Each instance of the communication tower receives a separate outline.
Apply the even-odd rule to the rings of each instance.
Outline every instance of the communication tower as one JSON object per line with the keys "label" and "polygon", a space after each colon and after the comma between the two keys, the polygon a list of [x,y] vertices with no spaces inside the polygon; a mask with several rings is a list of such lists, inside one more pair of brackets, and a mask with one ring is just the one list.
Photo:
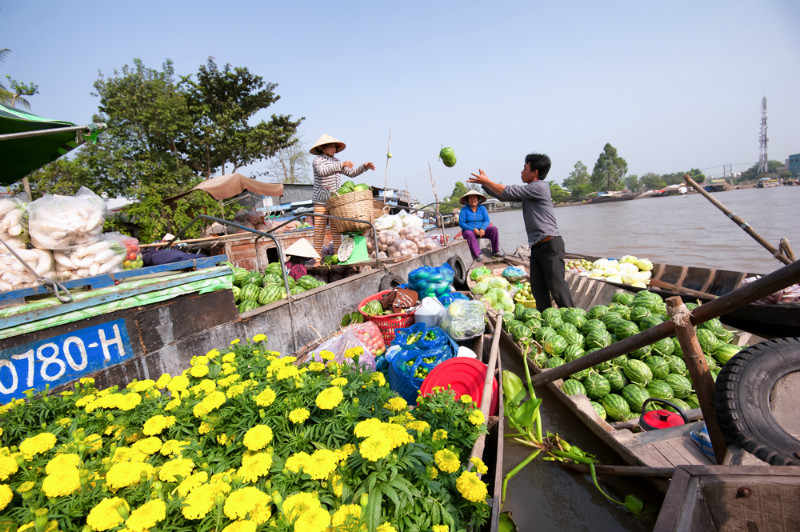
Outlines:
{"label": "communication tower", "polygon": [[768,141],[767,132],[767,104],[766,97],[762,97],[761,108],[762,108],[761,117],[761,123],[759,139],[760,143],[760,151],[758,167],[758,174],[766,174],[768,171],[768,164],[767,145]]}

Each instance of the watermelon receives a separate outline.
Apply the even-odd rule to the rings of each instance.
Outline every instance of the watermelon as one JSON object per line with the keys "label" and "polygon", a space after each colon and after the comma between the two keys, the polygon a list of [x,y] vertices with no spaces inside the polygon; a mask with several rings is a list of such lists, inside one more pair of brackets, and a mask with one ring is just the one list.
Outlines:
{"label": "watermelon", "polygon": [[606,371],[603,374],[608,382],[612,392],[616,392],[621,391],[628,382],[623,373],[620,369],[616,368],[611,369]]}
{"label": "watermelon", "polygon": [[734,339],[735,335],[733,331],[726,329],[721,329],[723,330],[713,331],[721,343],[731,343]]}
{"label": "watermelon", "polygon": [[583,381],[587,396],[592,399],[598,400],[610,393],[610,386],[608,380],[597,372],[591,372]]}
{"label": "watermelon", "polygon": [[642,360],[649,356],[650,356],[652,348],[650,344],[645,346],[629,353],[628,352],[629,358],[634,358]]}
{"label": "watermelon", "polygon": [[641,385],[642,386],[646,386],[653,378],[652,372],[648,365],[637,359],[633,359],[626,361],[622,368],[625,375],[632,383]]}
{"label": "watermelon", "polygon": [[260,287],[255,284],[244,284],[240,290],[240,301],[251,300],[257,302],[259,295]]}
{"label": "watermelon", "polygon": [[551,336],[557,335],[556,331],[552,328],[547,326],[541,326],[535,333],[535,337],[536,341],[542,344]]}
{"label": "watermelon", "polygon": [[561,320],[561,313],[560,309],[553,307],[549,307],[541,312],[542,320],[545,321],[555,319]]}
{"label": "watermelon", "polygon": [[608,306],[609,308],[609,312],[613,312],[618,314],[623,319],[629,319],[630,315],[630,307],[620,304],[616,303],[612,303]]}
{"label": "watermelon", "polygon": [[297,279],[297,284],[308,290],[318,287],[318,281],[313,276],[309,275],[305,275]]}
{"label": "watermelon", "polygon": [[234,301],[238,303],[240,299],[240,289],[239,287],[234,285],[233,287],[232,285],[232,292],[234,299]]}
{"label": "watermelon", "polygon": [[598,319],[608,312],[608,306],[604,305],[597,305],[588,311],[587,318],[590,320],[594,319]]}
{"label": "watermelon", "polygon": [[566,332],[560,335],[567,341],[568,345],[572,345],[580,347],[584,345],[585,339],[583,335],[578,332],[570,333],[572,332]]}
{"label": "watermelon", "polygon": [[622,366],[628,359],[628,358],[625,354],[619,356],[612,359],[611,361],[613,366],[616,367],[622,367]]}
{"label": "watermelon", "polygon": [[594,401],[590,401],[590,403],[593,408],[595,412],[600,418],[604,420],[607,418],[607,414],[605,408],[598,402]]}
{"label": "watermelon", "polygon": [[283,284],[284,282],[283,277],[277,274],[270,273],[266,273],[263,277],[263,284]]}
{"label": "watermelon", "polygon": [[602,398],[601,403],[608,416],[615,420],[621,421],[626,419],[630,413],[630,408],[628,402],[619,395],[610,393]]}
{"label": "watermelon", "polygon": [[584,355],[584,350],[579,345],[571,344],[566,347],[562,354],[566,362],[570,362]]}
{"label": "watermelon", "polygon": [[685,398],[685,400],[690,407],[692,409],[699,408],[699,402],[697,398],[696,394],[693,393],[691,394]]}
{"label": "watermelon", "polygon": [[259,293],[258,302],[262,305],[266,305],[282,299],[286,296],[285,289],[283,286],[276,284],[269,284],[264,286]]}
{"label": "watermelon", "polygon": [[515,305],[514,312],[514,319],[519,320],[523,320],[523,314],[526,309],[526,307],[520,303],[516,303]]}
{"label": "watermelon", "polygon": [[623,320],[619,313],[609,310],[609,311],[604,314],[600,319],[606,327],[607,331],[613,331],[613,327],[615,326],[618,321]]}
{"label": "watermelon", "polygon": [[622,319],[616,323],[614,329],[614,333],[619,340],[625,339],[638,333],[639,331],[638,326],[634,322]]}
{"label": "watermelon", "polygon": [[584,325],[587,321],[585,313],[582,309],[576,308],[565,308],[562,314],[562,318],[564,323],[568,323],[575,326],[576,330],[580,330]]}
{"label": "watermelon", "polygon": [[673,389],[669,384],[662,380],[653,380],[647,385],[646,390],[648,394],[652,397],[669,400],[674,397]]}
{"label": "watermelon", "polygon": [[631,306],[633,301],[635,297],[635,294],[628,292],[616,292],[612,297],[612,302],[627,306]]}
{"label": "watermelon", "polygon": [[649,309],[645,307],[641,306],[635,306],[630,309],[629,319],[637,323],[637,324],[643,319],[651,315],[651,313]]}
{"label": "watermelon", "polygon": [[301,286],[297,285],[290,289],[290,293],[291,295],[295,295],[306,291],[306,289]]}
{"label": "watermelon", "polygon": [[523,325],[517,325],[510,331],[515,342],[518,342],[524,338],[531,338],[531,330],[527,326]]}
{"label": "watermelon", "polygon": [[562,326],[564,322],[560,316],[561,315],[551,314],[548,318],[543,314],[542,324],[551,328],[556,329]]}
{"label": "watermelon", "polygon": [[704,354],[705,359],[708,366],[710,370],[715,370],[719,371],[719,367],[716,362],[716,361],[713,357],[706,354]]}
{"label": "watermelon", "polygon": [[547,364],[548,358],[546,354],[542,353],[539,353],[534,356],[533,361],[536,366],[540,368],[545,368],[546,364]]}
{"label": "watermelon", "polygon": [[554,368],[560,366],[564,364],[564,360],[562,357],[558,356],[551,356],[547,361],[545,365],[546,368],[551,369],[549,368]]}
{"label": "watermelon", "polygon": [[258,301],[252,300],[243,300],[237,307],[239,312],[241,313],[249,311],[259,307]]}
{"label": "watermelon", "polygon": [[651,315],[643,318],[639,321],[639,328],[643,331],[658,325],[664,321],[660,316]]}
{"label": "watermelon", "polygon": [[510,319],[504,319],[502,323],[502,329],[507,332],[509,332],[513,325],[522,323],[517,320],[513,318],[508,318]]}
{"label": "watermelon", "polygon": [[643,306],[652,312],[657,309],[658,305],[664,301],[656,294],[646,290],[642,290],[636,294],[631,305],[632,306]]}
{"label": "watermelon", "polygon": [[585,340],[585,346],[587,349],[598,348],[602,348],[607,346],[612,343],[612,339],[610,334],[606,331],[595,330],[586,335]]}
{"label": "watermelon", "polygon": [[706,353],[713,353],[714,349],[719,345],[719,341],[717,337],[714,332],[708,329],[698,328],[696,332],[697,339],[703,352]]}
{"label": "watermelon", "polygon": [[596,330],[607,331],[604,323],[598,319],[591,319],[586,321],[580,332],[586,336],[592,331]]}
{"label": "watermelon", "polygon": [[250,272],[244,268],[236,267],[232,268],[234,278],[233,283],[238,286],[242,285],[245,279]]}
{"label": "watermelon", "polygon": [[566,348],[568,344],[566,340],[562,337],[555,333],[546,339],[543,346],[546,353],[551,356],[557,356],[561,354]]}
{"label": "watermelon", "polygon": [[542,315],[537,309],[533,308],[525,308],[522,315],[522,320],[527,321],[531,319],[536,319],[540,321],[542,320]]}
{"label": "watermelon", "polygon": [[445,147],[440,150],[439,157],[442,161],[443,164],[447,167],[453,167],[456,163],[457,160],[454,151],[451,147]]}
{"label": "watermelon", "polygon": [[671,338],[667,337],[669,338],[664,338],[652,344],[652,355],[664,356],[672,354],[674,350],[674,345]]}
{"label": "watermelon", "polygon": [[687,378],[678,374],[669,374],[664,380],[672,389],[674,398],[685,399],[692,393],[692,382]]}
{"label": "watermelon", "polygon": [[[684,414],[693,408],[685,401],[678,398],[674,398],[669,401],[682,409]],[[669,406],[666,406],[666,409],[673,412],[678,413],[675,409]]]}
{"label": "watermelon", "polygon": [[719,318],[712,318],[712,319],[702,323],[696,328],[700,329],[704,329],[709,330],[713,332],[719,331],[723,331],[725,330],[723,325]]}
{"label": "watermelon", "polygon": [[571,375],[572,378],[583,381],[581,380],[585,379],[590,373],[591,371],[590,367],[573,373]]}
{"label": "watermelon", "polygon": [[[574,334],[579,334],[577,327],[567,322],[563,322],[562,325],[556,328],[556,331],[558,334],[566,339],[567,335]],[[569,343],[574,343],[573,341]]]}
{"label": "watermelon", "polygon": [[731,358],[739,352],[743,347],[726,343],[719,343],[713,351],[713,355],[716,360],[722,365],[726,364]]}
{"label": "watermelon", "polygon": [[262,275],[258,272],[249,272],[246,276],[242,282],[242,285],[253,284],[260,288],[263,283]]}
{"label": "watermelon", "polygon": [[542,325],[541,321],[535,318],[533,318],[525,321],[524,320],[525,325],[531,329],[532,333],[535,333]]}
{"label": "watermelon", "polygon": [[641,412],[644,402],[650,397],[647,391],[641,386],[632,383],[625,386],[622,391],[621,395],[629,405],[634,412]]}
{"label": "watermelon", "polygon": [[684,361],[681,357],[674,355],[669,355],[664,357],[668,364],[670,369],[670,374],[676,374],[682,376],[687,376],[687,369]]}
{"label": "watermelon", "polygon": [[581,394],[585,395],[585,389],[583,385],[578,380],[572,379],[568,379],[563,382],[561,386],[561,390],[567,395],[577,395]]}
{"label": "watermelon", "polygon": [[665,358],[657,355],[653,355],[644,359],[645,364],[650,368],[654,379],[665,379],[670,372],[670,366]]}

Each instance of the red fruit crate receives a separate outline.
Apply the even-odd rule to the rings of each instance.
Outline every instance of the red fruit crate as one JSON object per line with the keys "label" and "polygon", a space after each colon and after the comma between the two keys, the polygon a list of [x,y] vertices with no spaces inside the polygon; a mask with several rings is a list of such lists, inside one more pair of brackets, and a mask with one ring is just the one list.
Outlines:
{"label": "red fruit crate", "polygon": [[378,300],[385,294],[391,292],[391,290],[385,290],[364,299],[358,306],[359,312],[363,315],[366,320],[373,322],[377,325],[382,334],[387,347],[390,346],[395,336],[395,330],[408,327],[415,323],[414,315],[416,308],[411,309],[407,312],[387,315],[373,316],[366,314],[360,310],[362,307],[371,301]]}

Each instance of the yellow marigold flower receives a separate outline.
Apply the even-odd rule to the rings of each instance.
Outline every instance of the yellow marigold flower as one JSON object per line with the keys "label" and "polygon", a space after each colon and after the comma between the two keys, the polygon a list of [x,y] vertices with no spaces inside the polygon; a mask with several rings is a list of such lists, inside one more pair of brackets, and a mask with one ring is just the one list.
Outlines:
{"label": "yellow marigold flower", "polygon": [[412,430],[420,432],[424,432],[430,428],[430,426],[427,422],[420,420],[417,420],[406,423],[406,428]]}
{"label": "yellow marigold flower", "polygon": [[56,436],[48,432],[44,432],[40,434],[23,440],[19,447],[20,451],[26,459],[30,459],[35,455],[45,453],[54,447],[56,443]]}
{"label": "yellow marigold flower", "polygon": [[361,524],[361,506],[356,504],[347,504],[339,507],[333,515],[331,519],[331,524],[335,530],[341,527],[347,527],[347,530],[356,530],[359,524]]}
{"label": "yellow marigold flower", "polygon": [[326,449],[317,449],[310,457],[304,468],[304,472],[308,473],[314,480],[322,480],[328,478],[338,465],[338,456],[334,451]]}
{"label": "yellow marigold flower", "polygon": [[323,350],[318,353],[318,354],[321,359],[325,361],[329,361],[334,359],[336,355],[332,352],[328,350]]}
{"label": "yellow marigold flower", "polygon": [[129,506],[125,499],[118,497],[104,499],[100,502],[92,509],[87,517],[86,523],[95,531],[103,531],[108,530],[122,524],[124,519],[120,513],[120,509],[126,514],[129,510]]}
{"label": "yellow marigold flower", "polygon": [[364,351],[362,347],[356,346],[345,350],[344,357],[347,358],[354,358],[355,356],[359,356],[363,354]]}
{"label": "yellow marigold flower", "polygon": [[220,355],[219,349],[215,348],[207,352],[205,356],[212,360],[215,358]]}
{"label": "yellow marigold flower", "polygon": [[254,336],[252,340],[254,342],[258,342],[265,341],[267,338],[267,336],[263,334],[259,333]]}
{"label": "yellow marigold flower", "polygon": [[95,379],[90,377],[86,377],[79,379],[79,383],[84,386],[93,386],[95,383]]}
{"label": "yellow marigold flower", "polygon": [[433,432],[432,439],[433,441],[446,440],[447,440],[448,435],[446,430],[442,429],[438,429]]}
{"label": "yellow marigold flower", "polygon": [[289,496],[284,500],[282,512],[292,521],[301,515],[313,509],[321,508],[321,504],[318,498],[315,494],[303,492],[300,492]]}
{"label": "yellow marigold flower", "polygon": [[245,446],[252,451],[256,451],[264,448],[269,444],[272,439],[273,435],[272,429],[266,425],[257,425],[246,431],[243,442]]}
{"label": "yellow marigold flower", "polygon": [[302,423],[308,419],[310,415],[310,413],[307,409],[303,408],[298,408],[293,410],[289,414],[289,419],[292,423],[297,424]]}
{"label": "yellow marigold flower", "polygon": [[166,518],[166,506],[163,500],[159,499],[155,499],[149,501],[133,511],[125,522],[128,532],[147,532],[159,522]]}
{"label": "yellow marigold flower", "polygon": [[173,410],[181,405],[181,401],[178,397],[174,399],[170,400],[164,408],[165,411],[171,411]]}
{"label": "yellow marigold flower", "polygon": [[343,393],[339,387],[331,387],[320,392],[316,398],[315,402],[318,407],[323,410],[330,410],[338,406],[343,399]]}
{"label": "yellow marigold flower", "polygon": [[369,418],[362,421],[357,424],[354,429],[354,435],[360,438],[365,438],[376,434],[380,434],[383,422],[377,418]]}
{"label": "yellow marigold flower", "polygon": [[80,489],[81,485],[81,477],[77,467],[65,467],[54,473],[47,475],[42,483],[42,491],[49,497],[61,497],[74,493]]}
{"label": "yellow marigold flower", "polygon": [[262,453],[244,454],[242,460],[242,465],[236,473],[244,482],[256,482],[259,477],[268,476],[273,463],[272,454],[267,452]]}
{"label": "yellow marigold flower", "polygon": [[258,526],[252,521],[244,521],[240,520],[238,521],[234,521],[229,524],[224,528],[223,527],[222,532],[255,532]]}
{"label": "yellow marigold flower", "polygon": [[481,425],[485,422],[484,414],[479,410],[475,409],[470,413],[468,418],[471,423],[476,426]]}
{"label": "yellow marigold flower", "polygon": [[140,381],[135,381],[129,384],[127,388],[135,392],[139,393],[144,392],[151,389],[155,386],[155,382],[151,379],[147,379]]}
{"label": "yellow marigold flower", "polygon": [[83,397],[82,397],[76,401],[75,406],[78,408],[82,408],[92,402],[97,398],[94,394],[90,394]]}
{"label": "yellow marigold flower", "polygon": [[173,439],[163,443],[161,447],[160,452],[163,456],[175,455],[177,456],[181,454],[182,449],[191,443],[188,441],[181,441]]}
{"label": "yellow marigold flower", "polygon": [[229,398],[234,398],[240,395],[244,392],[244,384],[240,384],[229,387],[225,395]]}
{"label": "yellow marigold flower", "polygon": [[269,506],[272,500],[270,496],[255,487],[245,487],[232,492],[228,497],[224,505],[224,513],[230,519],[241,519],[248,518],[256,524],[260,524],[266,522],[271,515],[271,510]]}
{"label": "yellow marigold flower", "polygon": [[174,394],[187,389],[190,383],[189,379],[183,375],[178,375],[180,376],[173,377],[167,385],[167,389]]}
{"label": "yellow marigold flower", "polygon": [[373,462],[388,456],[392,449],[392,445],[387,439],[377,435],[367,437],[360,445],[359,450],[360,454],[366,459]]}
{"label": "yellow marigold flower", "polygon": [[488,494],[487,485],[479,479],[475,473],[468,471],[464,471],[458,478],[456,481],[456,487],[461,495],[466,499],[472,502],[486,501],[485,500]]}
{"label": "yellow marigold flower", "polygon": [[[73,420],[70,418],[62,418],[56,421],[56,423],[63,426],[66,426],[71,424]],[[2,428],[0,428],[0,435],[2,435]]]}
{"label": "yellow marigold flower", "polygon": [[13,492],[7,484],[0,484],[0,512],[9,504],[13,497]]}
{"label": "yellow marigold flower", "polygon": [[159,477],[162,481],[171,482],[177,482],[180,477],[186,478],[190,476],[195,464],[192,459],[186,458],[175,458],[164,463],[159,472]]}
{"label": "yellow marigold flower", "polygon": [[449,526],[447,525],[433,525],[432,527],[432,531],[430,532],[449,532]]}
{"label": "yellow marigold flower", "polygon": [[224,355],[223,354],[222,361],[224,363],[232,363],[236,358],[236,357],[235,353],[231,352]]}
{"label": "yellow marigold flower", "polygon": [[414,440],[412,436],[408,433],[406,428],[400,425],[392,423],[384,423],[381,428],[384,437],[391,445],[393,449],[405,444],[412,443]]}
{"label": "yellow marigold flower", "polygon": [[209,369],[207,365],[194,365],[190,370],[191,376],[197,378],[201,378],[205,376],[209,373]]}
{"label": "yellow marigold flower", "polygon": [[162,445],[162,441],[156,437],[150,437],[137,441],[130,448],[135,452],[140,452],[146,455],[150,455],[155,453],[159,451]]}
{"label": "yellow marigold flower", "polygon": [[208,433],[210,432],[212,428],[209,422],[202,422],[198,430],[199,434],[203,435]]}
{"label": "yellow marigold flower", "polygon": [[461,403],[466,404],[472,404],[473,400],[470,395],[466,394],[462,394],[459,399]]}
{"label": "yellow marigold flower", "polygon": [[320,507],[313,508],[303,514],[294,522],[295,530],[301,530],[305,532],[326,532],[330,524],[331,520],[330,514],[324,509]]}
{"label": "yellow marigold flower", "polygon": [[428,476],[431,480],[435,480],[438,476],[439,471],[436,467],[432,466],[427,466],[426,469]]}
{"label": "yellow marigold flower", "polygon": [[388,409],[397,412],[407,409],[408,405],[405,399],[401,397],[392,397],[385,406]]}
{"label": "yellow marigold flower", "polygon": [[291,365],[283,367],[279,370],[276,376],[276,380],[280,381],[296,377],[299,373],[299,369],[295,366]]}
{"label": "yellow marigold flower", "polygon": [[452,473],[458,470],[460,463],[457,455],[448,449],[441,449],[434,454],[437,467],[442,471],[446,473]]}
{"label": "yellow marigold flower", "polygon": [[122,462],[113,464],[106,475],[106,482],[109,487],[115,491],[122,488],[138,484],[141,480],[151,477],[154,470],[153,466],[149,464],[141,462]]}
{"label": "yellow marigold flower", "polygon": [[143,427],[143,433],[148,436],[153,436],[161,433],[165,429],[174,425],[177,419],[173,416],[166,416],[159,414],[157,414],[146,421]]}
{"label": "yellow marigold flower", "polygon": [[62,453],[57,455],[49,461],[45,469],[47,474],[52,474],[64,468],[77,468],[80,464],[80,458],[78,454],[72,453]]}
{"label": "yellow marigold flower", "polygon": [[470,462],[474,464],[477,473],[482,475],[488,473],[488,468],[485,464],[479,457],[474,456],[470,458]]}
{"label": "yellow marigold flower", "polygon": [[344,484],[341,477],[338,473],[335,473],[330,480],[333,493],[335,496],[340,498],[342,495]]}
{"label": "yellow marigold flower", "polygon": [[223,433],[224,434],[221,434],[217,435],[216,440],[218,444],[223,445],[223,446],[227,444],[228,440],[228,439],[227,435]]}
{"label": "yellow marigold flower", "polygon": [[111,459],[112,463],[119,463],[135,461],[144,461],[147,456],[139,450],[134,451],[131,447],[117,447]]}
{"label": "yellow marigold flower", "polygon": [[285,463],[284,468],[294,473],[299,473],[303,469],[310,459],[310,455],[305,452],[299,452],[291,455],[287,458]]}
{"label": "yellow marigold flower", "polygon": [[192,357],[190,361],[190,366],[207,365],[209,362],[209,357],[202,355],[197,355]]}
{"label": "yellow marigold flower", "polygon": [[385,377],[384,377],[383,373],[379,372],[374,372],[371,377],[371,381],[372,381],[376,382],[378,387],[383,387],[386,383]]}
{"label": "yellow marigold flower", "polygon": [[325,369],[325,365],[323,363],[319,362],[310,362],[308,366],[308,370],[311,371],[316,372],[320,372],[324,370]]}
{"label": "yellow marigold flower", "polygon": [[204,470],[191,475],[183,480],[177,487],[177,491],[180,496],[185,498],[195,488],[208,481],[208,475]]}
{"label": "yellow marigold flower", "polygon": [[347,378],[342,377],[338,377],[331,380],[331,385],[336,386],[345,386],[348,382]]}
{"label": "yellow marigold flower", "polygon": [[137,393],[128,393],[123,395],[122,399],[119,399],[117,407],[124,411],[128,411],[132,410],[141,403],[142,397]]}
{"label": "yellow marigold flower", "polygon": [[237,338],[237,339],[232,340],[230,343],[230,345],[235,345],[239,343],[240,343],[240,339]]}
{"label": "yellow marigold flower", "polygon": [[376,532],[397,532],[395,528],[388,522],[381,524],[376,530]]}
{"label": "yellow marigold flower", "polygon": [[19,467],[16,461],[13,457],[6,455],[0,455],[0,480],[5,480],[18,471]]}
{"label": "yellow marigold flower", "polygon": [[155,387],[159,389],[165,389],[171,380],[172,376],[166,373],[163,373],[158,379],[155,384]]}
{"label": "yellow marigold flower", "polygon": [[217,487],[211,484],[202,484],[191,491],[185,499],[184,504],[181,511],[184,517],[188,519],[195,520],[204,518],[215,505],[215,497],[217,493]]}

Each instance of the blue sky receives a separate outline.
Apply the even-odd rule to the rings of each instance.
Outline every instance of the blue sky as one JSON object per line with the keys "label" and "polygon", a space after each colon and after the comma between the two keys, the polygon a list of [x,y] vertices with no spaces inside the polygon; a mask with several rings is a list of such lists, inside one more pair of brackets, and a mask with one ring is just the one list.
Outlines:
{"label": "blue sky", "polygon": [[[38,84],[40,93],[31,98],[31,113],[86,124],[97,110],[97,98],[90,94],[99,72],[108,75],[137,58],[156,69],[169,57],[178,74],[191,74],[212,55],[219,65],[242,66],[276,84],[281,100],[260,117],[275,113],[305,117],[299,131],[306,150],[324,132],[348,143],[342,158],[375,162],[377,169],[362,180],[378,186],[384,183],[387,143],[390,128],[392,157],[388,169],[389,186],[408,189],[421,200],[433,199],[428,166],[429,162],[440,197],[481,167],[497,182],[518,183],[524,154],[534,151],[549,153],[554,162],[550,177],[560,183],[580,160],[591,170],[607,141],[627,160],[630,174],[665,173],[700,168],[710,175],[722,175],[722,165],[732,164],[734,171],[743,171],[758,162],[761,97],[768,101],[769,159],[782,161],[800,149],[800,2],[789,0],[734,0],[501,2],[443,1],[302,2],[138,0],[134,2],[94,1],[0,0],[0,47],[13,51],[0,65],[0,76]],[[453,147],[459,160],[455,167],[446,169],[436,158],[442,145]]]}

